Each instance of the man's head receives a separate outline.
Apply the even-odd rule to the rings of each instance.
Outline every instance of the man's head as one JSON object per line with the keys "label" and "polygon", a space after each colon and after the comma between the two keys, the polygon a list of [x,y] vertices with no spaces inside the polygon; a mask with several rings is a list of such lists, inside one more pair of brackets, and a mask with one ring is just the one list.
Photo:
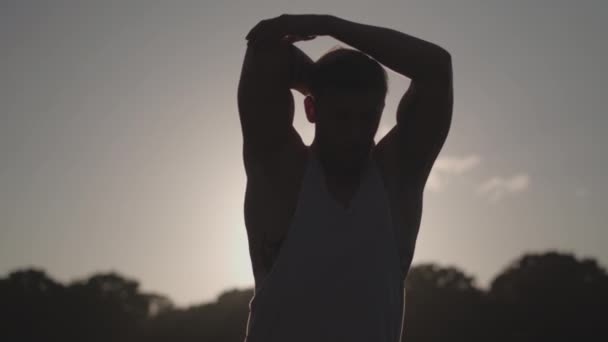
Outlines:
{"label": "man's head", "polygon": [[342,164],[351,164],[366,158],[374,145],[374,139],[385,104],[385,98],[388,91],[388,79],[386,71],[379,63],[360,51],[351,49],[339,48],[330,51],[316,61],[309,80],[310,95],[306,97],[304,102],[306,114],[309,122],[315,123],[315,142],[326,156]]}

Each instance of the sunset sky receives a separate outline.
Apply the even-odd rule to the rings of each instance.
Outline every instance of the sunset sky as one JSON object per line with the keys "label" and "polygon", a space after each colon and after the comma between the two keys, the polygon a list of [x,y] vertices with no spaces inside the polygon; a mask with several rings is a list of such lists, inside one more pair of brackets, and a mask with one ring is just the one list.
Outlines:
{"label": "sunset sky", "polygon": [[[284,14],[331,14],[352,21],[395,29],[442,46],[451,53],[454,67],[454,110],[451,130],[425,190],[423,218],[413,264],[429,262],[456,266],[476,277],[478,285],[485,287],[494,276],[522,253],[554,249],[596,259],[608,267],[608,191],[607,112],[608,44],[606,38],[607,1],[501,1],[497,0],[333,1],[22,1],[0,1],[0,278],[11,271],[32,266],[41,268],[58,281],[66,282],[113,270],[139,281],[143,290],[166,294],[180,306],[211,301],[224,289],[253,287],[253,281],[243,214],[246,179],[242,159],[242,139],[235,96],[246,45],[245,35],[258,21]],[[390,89],[376,142],[395,124],[396,105],[411,81],[387,68]],[[315,60],[335,45],[349,46],[328,36],[296,44]],[[301,94],[295,91],[296,113],[294,124],[306,143],[311,144],[315,128],[304,117]]]}

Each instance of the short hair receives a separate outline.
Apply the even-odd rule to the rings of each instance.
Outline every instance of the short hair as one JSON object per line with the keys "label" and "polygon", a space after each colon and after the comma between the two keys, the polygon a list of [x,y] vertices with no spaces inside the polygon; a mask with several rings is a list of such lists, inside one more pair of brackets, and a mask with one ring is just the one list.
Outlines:
{"label": "short hair", "polygon": [[386,70],[375,60],[364,53],[358,50],[343,47],[338,45],[331,49],[323,55],[315,62],[310,75],[310,89],[312,96],[319,97],[337,92],[350,92],[369,91],[384,96],[388,93],[388,78]]}

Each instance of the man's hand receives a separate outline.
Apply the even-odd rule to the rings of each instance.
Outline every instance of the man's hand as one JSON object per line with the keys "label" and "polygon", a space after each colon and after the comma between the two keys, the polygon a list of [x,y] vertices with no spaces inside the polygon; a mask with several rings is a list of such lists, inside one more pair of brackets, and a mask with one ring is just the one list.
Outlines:
{"label": "man's hand", "polygon": [[261,43],[276,41],[280,41],[290,43],[297,41],[314,39],[317,35],[328,35],[327,27],[328,15],[322,15],[311,14],[301,15],[281,14],[280,16],[260,21],[257,25],[253,27],[245,38],[251,43]]}

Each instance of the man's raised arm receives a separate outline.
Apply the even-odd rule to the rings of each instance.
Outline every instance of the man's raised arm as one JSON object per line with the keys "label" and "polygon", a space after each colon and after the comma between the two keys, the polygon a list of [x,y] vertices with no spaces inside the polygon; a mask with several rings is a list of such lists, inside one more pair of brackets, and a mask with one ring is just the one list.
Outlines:
{"label": "man's raised arm", "polygon": [[334,16],[329,15],[327,20],[331,21],[327,25],[330,36],[347,44],[369,55],[385,66],[396,72],[413,80],[421,80],[426,78],[439,76],[441,73],[445,74],[451,58],[450,54],[443,48],[435,44],[407,34],[388,28],[358,23]]}
{"label": "man's raised arm", "polygon": [[238,107],[243,137],[243,150],[246,167],[248,163],[254,160],[260,161],[270,157],[289,139],[289,134],[293,134],[294,100],[290,89],[296,89],[304,94],[307,90],[307,86],[303,82],[303,76],[313,63],[304,53],[291,43],[277,40],[268,42],[248,42],[238,87]]}
{"label": "man's raised arm", "polygon": [[392,167],[403,180],[398,186],[405,190],[411,187],[413,181],[422,190],[432,167],[447,137],[451,123],[453,104],[453,91],[451,55],[443,48],[435,44],[392,29],[357,23],[329,15],[329,35],[369,55],[385,66],[398,73],[411,79],[410,87],[400,101],[396,115],[397,124],[377,145],[378,153],[383,160]]}

